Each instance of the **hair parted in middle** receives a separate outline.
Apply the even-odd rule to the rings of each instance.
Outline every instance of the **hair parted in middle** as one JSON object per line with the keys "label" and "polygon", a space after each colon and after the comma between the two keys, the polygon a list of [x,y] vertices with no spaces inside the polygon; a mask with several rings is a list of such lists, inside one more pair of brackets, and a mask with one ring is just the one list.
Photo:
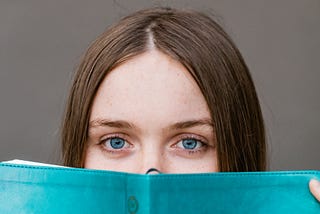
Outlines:
{"label": "hair parted in middle", "polygon": [[133,57],[153,49],[160,51],[180,62],[191,74],[197,83],[207,103],[211,116],[217,141],[216,145],[219,171],[260,171],[266,169],[266,148],[264,124],[259,103],[253,82],[246,65],[239,51],[232,41],[222,28],[208,16],[199,12],[179,10],[168,8],[152,8],[136,12],[122,19],[116,24],[107,29],[88,49],[76,73],[67,105],[64,122],[62,129],[62,147],[65,166],[83,167],[86,148],[91,107],[96,93],[102,81],[111,70]]}

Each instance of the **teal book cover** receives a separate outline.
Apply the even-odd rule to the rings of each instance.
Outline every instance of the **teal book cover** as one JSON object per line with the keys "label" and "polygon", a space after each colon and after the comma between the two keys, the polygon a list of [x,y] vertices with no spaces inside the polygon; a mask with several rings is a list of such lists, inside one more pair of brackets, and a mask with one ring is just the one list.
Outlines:
{"label": "teal book cover", "polygon": [[23,213],[86,213],[143,214],[172,213],[183,214],[206,213],[320,213],[320,204],[309,192],[308,184],[311,178],[320,179],[320,171],[300,171],[266,172],[220,173],[188,174],[165,174],[147,175],[124,173],[108,171],[71,168],[65,168],[46,166],[36,166],[7,163],[0,163],[0,214],[8,213],[12,214]]}

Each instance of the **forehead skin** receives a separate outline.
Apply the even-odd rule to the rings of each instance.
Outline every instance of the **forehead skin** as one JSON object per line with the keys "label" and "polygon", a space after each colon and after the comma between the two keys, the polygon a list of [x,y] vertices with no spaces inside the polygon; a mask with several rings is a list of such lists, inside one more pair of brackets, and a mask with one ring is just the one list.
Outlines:
{"label": "forehead skin", "polygon": [[192,77],[183,65],[166,55],[156,50],[152,50],[139,55],[117,67],[108,74],[100,86],[93,103],[91,114],[90,121],[100,118],[108,118],[114,120],[125,120],[133,123],[142,130],[146,131],[157,130],[161,127],[164,127],[170,123],[193,119],[204,118],[210,118],[210,114],[204,98],[198,86]]}

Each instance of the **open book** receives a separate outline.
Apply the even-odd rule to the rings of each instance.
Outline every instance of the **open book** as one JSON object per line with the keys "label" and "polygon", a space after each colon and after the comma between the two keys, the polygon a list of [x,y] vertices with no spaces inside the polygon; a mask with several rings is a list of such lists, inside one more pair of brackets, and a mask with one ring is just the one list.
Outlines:
{"label": "open book", "polygon": [[320,179],[320,171],[255,172],[233,173],[178,174],[168,174],[146,175],[124,173],[108,171],[83,169],[64,167],[57,167],[50,165],[40,165],[28,162],[1,162],[0,167],[0,213],[109,213],[134,214],[181,213],[185,214],[206,213],[320,213],[320,203],[309,193],[308,183],[311,178]]}

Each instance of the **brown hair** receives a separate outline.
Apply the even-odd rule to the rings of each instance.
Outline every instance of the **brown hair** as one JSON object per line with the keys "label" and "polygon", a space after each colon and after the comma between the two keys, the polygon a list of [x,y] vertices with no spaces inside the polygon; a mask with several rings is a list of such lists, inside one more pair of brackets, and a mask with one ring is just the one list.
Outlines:
{"label": "brown hair", "polygon": [[169,8],[153,8],[136,12],[126,17],[103,33],[88,49],[81,63],[75,76],[67,106],[62,132],[62,144],[64,164],[73,167],[83,167],[88,131],[89,118],[93,100],[101,82],[110,71],[118,65],[135,56],[154,48],[172,57],[184,65],[195,79],[207,102],[215,128],[217,143],[218,166],[220,171],[258,171],[266,169],[266,149],[264,125],[261,111],[255,89],[247,67],[240,53],[230,38],[219,25],[207,16],[199,12],[178,10]]}

